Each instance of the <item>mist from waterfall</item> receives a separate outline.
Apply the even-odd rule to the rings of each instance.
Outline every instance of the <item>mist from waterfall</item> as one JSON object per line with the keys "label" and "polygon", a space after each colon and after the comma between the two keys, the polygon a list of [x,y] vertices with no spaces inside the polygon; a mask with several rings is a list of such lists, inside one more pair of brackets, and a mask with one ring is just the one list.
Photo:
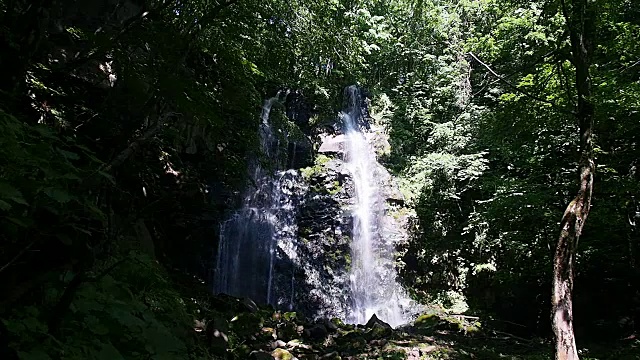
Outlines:
{"label": "mist from waterfall", "polygon": [[348,108],[340,114],[344,128],[345,138],[345,160],[352,177],[355,189],[355,198],[353,212],[353,236],[351,245],[352,263],[350,274],[351,305],[347,321],[358,324],[364,324],[374,315],[393,326],[397,326],[407,322],[408,320],[402,309],[402,304],[408,301],[403,290],[396,281],[396,273],[394,261],[395,248],[393,242],[383,236],[383,227],[382,222],[385,215],[386,204],[376,181],[376,172],[379,167],[374,150],[367,140],[362,128],[368,128],[368,124],[364,123],[361,107],[362,101],[359,89],[355,85],[345,89],[345,96],[348,101]]}

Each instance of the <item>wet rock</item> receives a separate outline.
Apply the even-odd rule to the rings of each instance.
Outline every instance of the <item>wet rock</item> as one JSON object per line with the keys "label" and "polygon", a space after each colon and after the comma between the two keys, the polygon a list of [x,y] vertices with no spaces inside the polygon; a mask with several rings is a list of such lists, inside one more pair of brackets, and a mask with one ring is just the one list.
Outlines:
{"label": "wet rock", "polygon": [[346,317],[349,301],[349,270],[351,259],[350,238],[353,224],[349,207],[352,200],[350,196],[352,186],[349,174],[341,160],[325,157],[317,163],[323,164],[318,168],[310,172],[306,178],[309,188],[303,199],[297,220],[299,240],[297,255],[301,270],[299,278],[300,285],[296,284],[296,310],[313,318]]}
{"label": "wet rock", "polygon": [[297,169],[313,165],[313,146],[310,140],[305,136],[301,136],[295,139],[290,139],[288,147],[288,167],[293,169]]}
{"label": "wet rock", "polygon": [[393,334],[393,330],[391,326],[385,322],[381,320],[374,314],[369,320],[364,327],[367,329],[365,335],[367,339],[380,339],[388,337]]}
{"label": "wet rock", "polygon": [[400,191],[398,183],[395,179],[389,172],[386,168],[378,164],[374,170],[375,174],[375,178],[383,197],[388,201],[398,204],[403,204],[405,200],[403,195]]}

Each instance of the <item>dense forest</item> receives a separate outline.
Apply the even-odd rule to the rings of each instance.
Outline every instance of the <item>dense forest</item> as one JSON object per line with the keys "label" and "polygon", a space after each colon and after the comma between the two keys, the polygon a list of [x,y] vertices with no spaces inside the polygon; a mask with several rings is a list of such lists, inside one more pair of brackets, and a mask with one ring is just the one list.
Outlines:
{"label": "dense forest", "polygon": [[[5,359],[545,359],[640,359],[640,41],[640,4],[632,0],[106,0],[0,0],[0,358]],[[392,330],[383,322],[355,326],[336,319],[309,319],[299,313],[214,292],[221,225],[242,203],[242,195],[254,182],[249,173],[254,159],[267,169],[281,166],[266,154],[260,132],[264,100],[275,98],[269,117],[285,156],[296,156],[290,166],[310,178],[327,160],[317,153],[323,136],[334,133],[346,86],[362,88],[368,120],[388,137],[388,146],[377,157],[397,181],[402,198],[395,211],[407,219],[408,239],[397,247],[397,278],[413,300],[431,309],[409,325]],[[285,147],[294,140],[306,146]]]}

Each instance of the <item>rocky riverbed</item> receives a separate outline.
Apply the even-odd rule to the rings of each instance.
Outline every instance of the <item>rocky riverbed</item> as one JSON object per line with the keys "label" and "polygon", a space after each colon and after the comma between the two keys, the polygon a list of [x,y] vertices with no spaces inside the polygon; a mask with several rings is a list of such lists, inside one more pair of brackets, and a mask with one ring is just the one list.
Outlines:
{"label": "rocky riverbed", "polygon": [[206,338],[213,356],[226,359],[281,360],[309,359],[316,360],[396,359],[545,359],[550,356],[543,341],[526,339],[484,328],[477,317],[439,313],[434,310],[422,315],[413,323],[395,329],[374,316],[364,325],[346,324],[336,318],[311,321],[297,313],[276,311],[269,307],[259,307],[249,299],[241,299],[224,296],[217,296],[214,303],[218,309],[226,309],[225,313],[215,310],[209,314],[209,318],[198,321],[197,333]]}

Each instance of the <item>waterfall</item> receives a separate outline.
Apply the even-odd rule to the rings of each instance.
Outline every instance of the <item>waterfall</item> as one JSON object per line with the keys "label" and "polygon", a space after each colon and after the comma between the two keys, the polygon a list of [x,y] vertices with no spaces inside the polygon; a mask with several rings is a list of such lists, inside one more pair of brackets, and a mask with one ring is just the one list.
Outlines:
{"label": "waterfall", "polygon": [[[344,134],[334,136],[326,145],[336,154],[343,153],[343,159],[336,155],[322,165],[306,168],[306,179],[295,170],[283,170],[295,166],[296,142],[291,143],[271,127],[269,116],[279,95],[264,102],[259,130],[263,152],[273,166],[266,170],[256,158],[250,157],[249,171],[253,186],[246,189],[241,207],[221,224],[214,287],[215,292],[250,298],[257,303],[270,304],[277,308],[300,311],[313,318],[338,317],[350,323],[365,324],[373,314],[394,327],[408,322],[410,302],[404,291],[397,283],[394,259],[396,241],[404,230],[387,212],[387,193],[393,177],[377,161],[374,149],[367,139],[373,128],[366,121],[361,94],[356,86],[344,90],[349,103],[340,115]],[[288,161],[283,161],[282,151],[288,151]]]}
{"label": "waterfall", "polygon": [[[214,283],[214,291],[240,297],[249,297],[257,303],[292,306],[293,301],[288,295],[284,301],[281,296],[276,296],[276,286],[274,280],[277,275],[277,266],[283,256],[290,258],[295,256],[295,247],[297,231],[296,222],[296,205],[301,193],[299,176],[295,170],[275,171],[263,168],[258,160],[254,158],[250,162],[249,173],[254,185],[245,191],[242,207],[221,224]],[[260,129],[261,147],[266,156],[277,166],[280,153],[280,141],[274,134],[269,122],[269,117],[272,106],[278,100],[280,92],[276,96],[265,101],[262,110]]]}
{"label": "waterfall", "polygon": [[349,274],[351,297],[351,303],[347,321],[363,325],[374,314],[379,318],[394,326],[406,323],[407,319],[401,308],[401,303],[408,300],[397,282],[394,261],[394,243],[384,236],[383,226],[386,204],[376,181],[376,173],[381,166],[377,162],[375,152],[368,142],[361,128],[368,128],[368,124],[363,123],[360,91],[354,86],[350,86],[344,91],[349,103],[346,111],[341,113],[345,136],[345,160],[353,181],[355,190],[355,197],[353,213],[353,231],[351,247],[352,257],[352,266]]}

